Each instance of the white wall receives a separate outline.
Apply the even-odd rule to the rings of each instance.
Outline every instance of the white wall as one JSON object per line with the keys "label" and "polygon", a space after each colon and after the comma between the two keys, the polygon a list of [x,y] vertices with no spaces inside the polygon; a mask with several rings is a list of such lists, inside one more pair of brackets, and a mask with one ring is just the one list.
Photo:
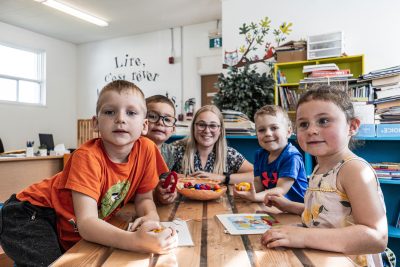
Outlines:
{"label": "white wall", "polygon": [[[97,92],[110,81],[104,77],[111,72],[114,76],[125,75],[125,79],[136,83],[144,92],[146,97],[151,95],[168,93],[170,97],[175,96],[178,105],[177,112],[180,113],[182,100],[186,100],[191,97],[196,97],[200,103],[200,76],[198,72],[197,58],[217,55],[220,59],[221,49],[208,49],[208,32],[216,27],[216,22],[211,22],[174,29],[174,44],[175,64],[169,64],[168,59],[171,55],[171,29],[97,42],[89,43],[78,46],[78,89],[79,95],[77,111],[78,118],[89,118],[94,114]],[[131,66],[116,68],[115,57],[124,58],[127,53],[131,57],[139,57],[145,66]],[[143,81],[132,80],[131,73],[143,69],[159,75],[155,81],[141,80]],[[223,63],[219,59],[218,66]]]}
{"label": "white wall", "polygon": [[38,106],[0,103],[0,135],[6,150],[20,149],[25,148],[26,141],[31,140],[35,140],[35,151],[39,144],[38,133],[53,133],[55,144],[60,143],[64,143],[67,148],[76,146],[76,70],[76,46],[72,44],[54,39],[6,24],[0,22],[0,42],[4,44],[8,44],[19,47],[46,51],[46,76],[47,103],[46,107]]}
{"label": "white wall", "polygon": [[[283,22],[293,22],[292,32],[289,36],[289,40],[296,40],[312,35],[343,30],[345,35],[345,50],[348,55],[365,54],[365,72],[381,68],[400,65],[400,36],[397,31],[400,24],[400,17],[397,13],[400,9],[400,1],[394,0],[383,0],[379,1],[369,0],[341,0],[331,1],[309,0],[298,1],[288,0],[273,1],[257,0],[222,0],[223,40],[223,48],[227,51],[234,50],[244,43],[243,36],[238,34],[240,26],[244,23],[257,22],[266,16],[272,20],[272,28],[276,28]],[[269,40],[273,42],[272,33]]]}
{"label": "white wall", "polygon": [[183,74],[183,86],[184,90],[183,95],[183,99],[186,100],[194,97],[196,100],[196,108],[199,108],[201,104],[201,75],[214,74],[222,72],[222,60],[221,58],[222,48],[209,49],[209,31],[215,30],[217,26],[217,21],[207,23],[188,26],[183,28],[183,67],[184,65]]}

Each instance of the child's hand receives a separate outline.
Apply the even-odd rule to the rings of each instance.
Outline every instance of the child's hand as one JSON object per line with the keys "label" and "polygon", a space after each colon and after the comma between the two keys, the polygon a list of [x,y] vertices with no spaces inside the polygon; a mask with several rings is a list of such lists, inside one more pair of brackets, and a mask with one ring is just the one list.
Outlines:
{"label": "child's hand", "polygon": [[238,191],[236,187],[236,184],[233,188],[233,194],[235,197],[239,197],[245,199],[246,199],[253,202],[260,202],[257,198],[257,194],[255,190],[254,184],[252,183],[250,183],[251,186],[249,191]]}
{"label": "child's hand", "polygon": [[274,193],[267,193],[264,198],[264,204],[269,207],[275,206],[275,207],[284,212],[287,212],[290,206],[291,201],[284,197],[283,195]]}
{"label": "child's hand", "polygon": [[161,180],[155,189],[155,196],[158,201],[162,204],[169,204],[173,203],[177,196],[177,192],[176,190],[172,193],[170,193],[168,188],[166,189],[162,188],[162,185],[163,181]]}
{"label": "child's hand", "polygon": [[164,254],[168,253],[172,250],[178,246],[178,236],[176,230],[171,228],[163,228],[158,222],[150,221],[145,221],[141,226],[134,234],[137,236],[137,240],[134,242],[140,242],[140,250],[144,252],[149,252],[159,254]]}
{"label": "child's hand", "polygon": [[135,231],[141,227],[145,222],[149,221],[158,223],[158,220],[156,220],[150,216],[144,216],[136,218],[134,222],[130,224],[129,231]]}
{"label": "child's hand", "polygon": [[307,229],[302,227],[288,226],[284,226],[274,227],[266,231],[263,235],[260,242],[268,248],[284,247],[305,248],[305,242],[306,234]]}

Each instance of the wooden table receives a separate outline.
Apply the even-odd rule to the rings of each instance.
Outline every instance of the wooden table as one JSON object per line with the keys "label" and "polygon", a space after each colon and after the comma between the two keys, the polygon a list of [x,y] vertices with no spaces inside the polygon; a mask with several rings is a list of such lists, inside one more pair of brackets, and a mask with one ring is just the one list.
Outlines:
{"label": "wooden table", "polygon": [[0,203],[6,201],[13,193],[17,193],[21,190],[34,183],[42,180],[42,179],[50,177],[63,169],[63,156],[46,156],[44,157],[30,157],[12,158],[0,157]]}
{"label": "wooden table", "polygon": [[[260,242],[261,235],[235,236],[224,233],[224,228],[215,215],[225,213],[253,213],[257,211],[269,209],[262,205],[233,198],[228,194],[218,200],[204,202],[189,200],[182,197],[174,204],[157,207],[162,221],[169,221],[175,218],[179,218],[187,221],[195,247],[179,247],[173,254],[163,255],[156,255],[131,252],[118,249],[114,249],[82,240],[73,247],[55,262],[52,266],[158,266],[172,266],[168,263],[176,261],[181,266],[187,267],[198,266],[220,267],[225,266],[237,266],[241,267],[254,266],[353,266],[349,259],[342,254],[306,249],[268,249],[262,246]],[[267,211],[274,216],[283,224],[288,224],[301,222],[299,216],[281,213],[276,210],[271,209]],[[112,223],[120,227],[126,227],[127,221],[133,213],[131,207],[126,207],[118,217],[112,219]]]}

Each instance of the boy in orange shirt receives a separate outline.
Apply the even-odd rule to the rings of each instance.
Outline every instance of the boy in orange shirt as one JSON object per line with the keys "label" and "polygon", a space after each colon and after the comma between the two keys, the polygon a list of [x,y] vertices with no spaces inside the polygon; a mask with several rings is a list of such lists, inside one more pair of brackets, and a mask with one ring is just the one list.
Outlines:
{"label": "boy in orange shirt", "polygon": [[[158,234],[151,231],[160,228],[159,219],[152,197],[152,191],[157,185],[159,175],[168,171],[156,145],[145,137],[140,136],[147,132],[146,106],[143,92],[132,83],[121,80],[110,82],[104,87],[99,96],[93,122],[101,137],[87,142],[74,152],[63,171],[50,178],[33,185],[13,196],[3,205],[0,216],[0,243],[5,252],[18,265],[27,265],[48,266],[63,253],[82,238],[89,241],[117,248],[134,251],[160,253],[166,253],[177,246],[177,233],[168,228]],[[130,201],[134,202],[138,218],[133,224],[142,226],[134,233],[122,230],[106,222],[124,205]]]}

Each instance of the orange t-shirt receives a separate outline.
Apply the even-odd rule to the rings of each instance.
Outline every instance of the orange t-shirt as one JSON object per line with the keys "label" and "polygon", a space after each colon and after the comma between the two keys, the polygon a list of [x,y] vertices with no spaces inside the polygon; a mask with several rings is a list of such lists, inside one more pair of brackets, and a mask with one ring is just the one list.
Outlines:
{"label": "orange t-shirt", "polygon": [[165,173],[168,169],[156,145],[150,140],[145,137],[140,137],[135,143],[126,163],[113,163],[107,156],[100,138],[90,140],[84,144],[72,154],[63,171],[50,178],[34,184],[17,194],[17,198],[21,201],[28,201],[34,205],[53,208],[57,216],[57,227],[58,237],[62,246],[67,250],[81,239],[76,224],[76,218],[74,213],[71,189],[89,196],[97,201],[99,218],[107,221],[114,214],[125,204],[135,197],[135,193],[145,193],[155,188],[158,182],[160,174]]}

